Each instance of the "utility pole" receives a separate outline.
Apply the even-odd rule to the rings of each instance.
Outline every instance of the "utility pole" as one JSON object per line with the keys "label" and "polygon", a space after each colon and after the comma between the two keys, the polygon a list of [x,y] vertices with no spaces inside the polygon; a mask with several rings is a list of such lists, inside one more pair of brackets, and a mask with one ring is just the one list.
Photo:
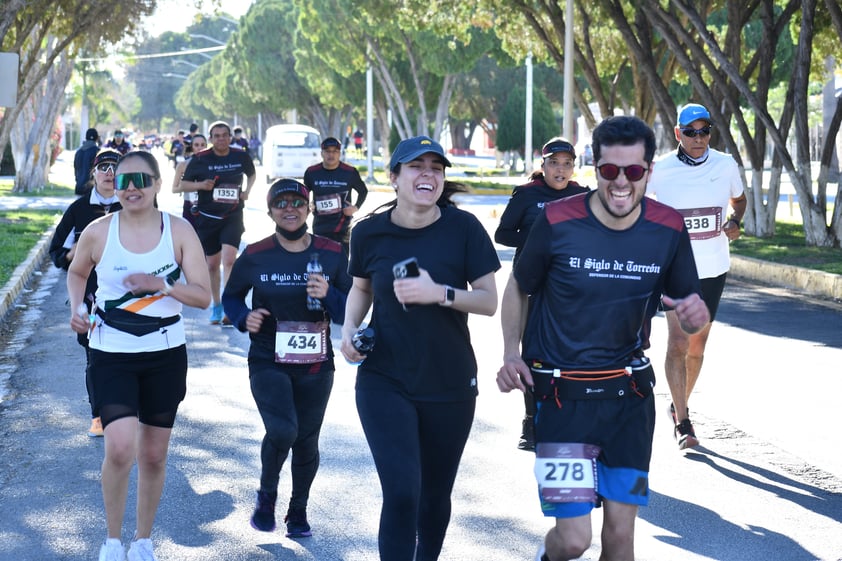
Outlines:
{"label": "utility pole", "polygon": [[367,183],[377,183],[374,176],[373,155],[372,144],[373,134],[373,70],[369,61],[366,72],[366,148],[368,174],[366,180]]}
{"label": "utility pole", "polygon": [[533,117],[533,77],[532,54],[530,51],[526,58],[526,97],[525,104],[526,108],[525,115],[525,137],[524,172],[526,176],[531,173],[533,165],[533,156],[532,135],[533,129],[532,125]]}
{"label": "utility pole", "polygon": [[566,0],[566,6],[564,52],[564,69],[563,92],[563,134],[570,142],[574,142],[573,129],[573,92],[574,36],[574,17],[573,0]]}

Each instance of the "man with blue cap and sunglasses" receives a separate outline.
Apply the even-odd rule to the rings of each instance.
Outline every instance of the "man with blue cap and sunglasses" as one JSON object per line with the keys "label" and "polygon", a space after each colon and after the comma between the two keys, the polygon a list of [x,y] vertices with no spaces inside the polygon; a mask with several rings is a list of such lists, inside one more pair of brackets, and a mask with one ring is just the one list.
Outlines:
{"label": "man with blue cap and sunglasses", "polygon": [[674,427],[674,434],[680,449],[692,448],[699,443],[689,416],[688,400],[700,373],[706,344],[721,297],[730,265],[729,242],[740,237],[740,223],[747,206],[740,169],[731,155],[709,148],[713,125],[709,110],[703,105],[692,103],[684,106],[679,112],[674,134],[679,144],[676,150],[660,158],[654,167],[647,194],[676,209],[683,215],[689,232],[697,270],[701,281],[702,296],[709,310],[710,322],[698,332],[690,335],[680,329],[673,310],[667,307],[668,340],[665,369],[672,399],[669,411]]}

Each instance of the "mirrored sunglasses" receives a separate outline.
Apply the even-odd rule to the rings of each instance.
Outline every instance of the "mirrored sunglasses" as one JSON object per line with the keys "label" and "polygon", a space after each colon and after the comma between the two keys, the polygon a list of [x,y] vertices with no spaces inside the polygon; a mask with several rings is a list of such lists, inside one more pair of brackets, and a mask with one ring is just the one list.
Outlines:
{"label": "mirrored sunglasses", "polygon": [[118,174],[115,178],[115,190],[127,190],[130,184],[134,185],[138,189],[151,187],[154,183],[154,177],[150,174],[139,172],[132,173],[124,173]]}
{"label": "mirrored sunglasses", "polygon": [[117,163],[101,163],[96,166],[96,170],[102,173],[108,173],[109,171],[113,173],[116,171]]}
{"label": "mirrored sunglasses", "polygon": [[276,199],[272,204],[273,207],[279,209],[285,209],[289,206],[296,209],[301,208],[309,203],[303,199],[299,198],[295,198],[293,199]]}
{"label": "mirrored sunglasses", "polygon": [[698,129],[690,128],[681,128],[681,133],[690,138],[693,138],[697,136],[703,136],[701,137],[709,136],[711,132],[711,127],[709,126]]}
{"label": "mirrored sunglasses", "polygon": [[622,170],[626,177],[630,181],[637,181],[643,178],[645,174],[649,169],[640,165],[620,166],[608,163],[596,167],[603,179],[612,180],[617,178]]}

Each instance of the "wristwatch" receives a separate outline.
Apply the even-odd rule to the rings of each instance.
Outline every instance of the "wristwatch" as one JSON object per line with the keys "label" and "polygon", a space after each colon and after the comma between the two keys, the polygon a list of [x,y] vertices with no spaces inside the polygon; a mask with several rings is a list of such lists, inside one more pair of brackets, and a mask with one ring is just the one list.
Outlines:
{"label": "wristwatch", "polygon": [[165,295],[169,295],[173,286],[174,286],[175,282],[175,280],[169,277],[164,277],[164,288],[160,291]]}
{"label": "wristwatch", "polygon": [[444,300],[440,305],[447,307],[452,306],[455,298],[455,289],[449,285],[445,285],[445,296]]}

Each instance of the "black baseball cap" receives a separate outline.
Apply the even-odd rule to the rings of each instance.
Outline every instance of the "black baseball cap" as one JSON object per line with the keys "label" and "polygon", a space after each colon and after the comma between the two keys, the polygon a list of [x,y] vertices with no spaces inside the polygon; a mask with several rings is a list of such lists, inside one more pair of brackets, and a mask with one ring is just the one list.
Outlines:
{"label": "black baseball cap", "polygon": [[95,156],[92,166],[94,168],[102,163],[118,163],[122,157],[122,154],[116,150],[108,148],[99,151]]}
{"label": "black baseball cap", "polygon": [[272,202],[278,197],[285,193],[290,193],[295,194],[309,201],[309,191],[303,183],[291,178],[282,178],[273,183],[269,189],[267,195],[267,205],[271,207]]}
{"label": "black baseball cap", "polygon": [[565,152],[570,154],[574,159],[576,156],[574,146],[569,142],[561,138],[554,138],[547,142],[542,148],[542,158],[546,159],[554,154],[561,152]]}
{"label": "black baseball cap", "polygon": [[321,145],[321,149],[325,149],[331,147],[341,148],[341,144],[339,140],[334,137],[327,137],[322,141]]}

